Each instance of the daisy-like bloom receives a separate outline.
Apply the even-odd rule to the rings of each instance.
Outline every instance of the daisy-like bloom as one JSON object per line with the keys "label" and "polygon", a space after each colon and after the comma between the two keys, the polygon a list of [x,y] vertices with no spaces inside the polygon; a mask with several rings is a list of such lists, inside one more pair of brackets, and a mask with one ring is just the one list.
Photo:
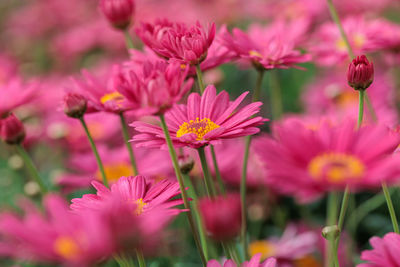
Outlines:
{"label": "daisy-like bloom", "polygon": [[193,79],[189,79],[185,82],[188,72],[188,68],[182,70],[181,65],[179,62],[169,64],[164,61],[159,60],[155,62],[149,61],[144,62],[140,71],[136,71],[129,69],[125,70],[125,75],[122,71],[115,76],[114,81],[115,86],[118,92],[124,96],[127,102],[126,104],[132,112],[139,116],[158,114],[162,114],[181,99],[190,89],[193,83]]}
{"label": "daisy-like bloom", "polygon": [[25,216],[22,218],[17,215],[10,213],[4,213],[0,215],[0,234],[2,237],[0,243],[10,248],[8,256],[30,261],[51,263],[64,266],[73,267],[89,267],[101,260],[107,259],[114,252],[113,241],[108,225],[95,213],[89,211],[82,216],[71,213],[66,203],[59,196],[51,195],[46,197],[44,202],[47,216],[43,216],[32,204],[28,203],[24,204]]}
{"label": "daisy-like bloom", "polygon": [[316,127],[311,127],[300,120],[286,120],[274,126],[273,137],[266,137],[258,139],[256,146],[256,151],[265,162],[269,174],[266,178],[269,186],[282,193],[291,195],[302,201],[309,201],[327,192],[334,190],[343,190],[348,185],[351,190],[369,189],[380,188],[382,182],[392,183],[397,181],[400,173],[400,155],[393,153],[400,142],[400,136],[389,130],[385,125],[368,125],[357,130],[355,120],[348,120],[336,125],[327,120],[322,122]]}
{"label": "daisy-like bloom", "polygon": [[304,55],[296,48],[304,36],[308,28],[308,23],[301,23],[302,21],[288,24],[281,21],[277,21],[271,25],[264,27],[254,24],[245,32],[237,28],[233,29],[232,34],[227,31],[221,35],[221,43],[230,50],[234,51],[239,58],[253,64],[256,68],[265,69],[283,68],[296,67],[297,64],[309,61],[311,59],[310,55]]}
{"label": "daisy-like bloom", "polygon": [[370,243],[373,249],[369,250],[363,251],[361,255],[361,260],[368,262],[357,265],[357,267],[395,267],[400,266],[400,260],[398,256],[400,252],[400,246],[399,248],[400,240],[400,235],[392,232],[387,234],[382,238],[378,237],[374,237],[370,239]]}
{"label": "daisy-like bloom", "polygon": [[[276,267],[276,259],[274,258],[270,258],[261,263],[260,264],[261,253],[255,255],[247,262],[248,261],[245,262],[240,266],[245,267]],[[208,261],[207,266],[208,267],[241,267],[236,265],[236,263],[232,260],[227,260],[222,264],[221,264],[217,261],[213,259],[213,260]]]}
{"label": "daisy-like bloom", "polygon": [[198,64],[206,58],[208,49],[211,45],[214,39],[216,31],[215,24],[210,24],[207,30],[198,22],[190,28],[184,23],[171,22],[167,20],[157,20],[154,24],[142,23],[136,30],[137,35],[141,38],[144,43],[159,55],[165,58],[178,60],[182,63],[192,65]]}
{"label": "daisy-like bloom", "polygon": [[[177,147],[189,146],[193,148],[197,148],[211,144],[217,144],[222,139],[227,139],[256,134],[260,131],[256,126],[260,125],[266,120],[259,116],[252,118],[253,115],[259,112],[262,102],[254,102],[236,111],[236,109],[249,92],[245,92],[234,101],[230,103],[228,93],[223,91],[217,95],[215,87],[209,84],[201,97],[198,93],[190,94],[186,105],[176,105],[165,114],[166,121],[172,141]],[[158,148],[166,146],[164,135],[161,127],[141,122],[133,122],[132,126],[141,133],[134,136],[133,141],[138,142],[137,146],[142,146]]]}

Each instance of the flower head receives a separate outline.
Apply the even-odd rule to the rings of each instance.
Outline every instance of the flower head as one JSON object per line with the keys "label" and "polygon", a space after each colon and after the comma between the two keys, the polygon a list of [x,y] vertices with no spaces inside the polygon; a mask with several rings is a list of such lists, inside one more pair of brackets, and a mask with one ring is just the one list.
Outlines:
{"label": "flower head", "polygon": [[365,55],[361,55],[363,56],[358,56],[354,59],[352,61],[349,65],[347,73],[347,76],[348,84],[356,90],[364,90],[368,88],[371,84],[373,82],[374,76],[374,70],[373,63],[368,61],[368,60]]}
{"label": "flower head", "polygon": [[134,0],[100,0],[100,8],[102,12],[107,19],[111,24],[113,26],[118,29],[125,30],[130,25],[135,9],[135,5]]}
{"label": "flower head", "polygon": [[144,23],[135,30],[137,34],[145,44],[161,56],[168,59],[176,59],[185,64],[195,65],[201,63],[206,58],[208,49],[211,45],[214,39],[216,31],[215,25],[214,23],[209,26],[207,30],[198,22],[190,28],[184,23],[171,22],[167,20],[157,20],[155,24]]}
{"label": "flower head", "polygon": [[87,108],[87,101],[85,97],[79,94],[73,93],[69,93],[65,95],[64,100],[64,112],[67,116],[75,118],[81,118],[84,114]]}
{"label": "flower head", "polygon": [[400,265],[400,260],[398,256],[400,252],[399,244],[400,242],[400,235],[396,233],[388,233],[382,238],[376,237],[370,238],[370,243],[373,249],[371,250],[362,251],[361,259],[368,262],[357,265],[357,267],[374,267],[378,266],[393,267]]}
{"label": "flower head", "polygon": [[[168,111],[165,115],[166,122],[173,142],[178,146],[189,146],[195,148],[201,147],[209,144],[217,143],[221,139],[226,139],[255,134],[260,131],[257,127],[266,120],[261,117],[251,117],[258,112],[262,102],[256,102],[246,106],[237,111],[236,109],[246,96],[248,92],[244,93],[234,101],[230,103],[228,93],[223,91],[217,95],[215,87],[210,84],[205,90],[202,96],[196,93],[190,94],[186,105],[176,105]],[[133,141],[137,142],[138,146],[157,147],[165,146],[165,141],[163,132],[160,127],[141,122],[136,122],[131,125],[138,131],[142,133],[134,136]]]}
{"label": "flower head", "polygon": [[24,139],[26,135],[25,128],[21,121],[13,114],[9,114],[6,118],[0,119],[0,138],[5,142],[9,144],[20,144]]}

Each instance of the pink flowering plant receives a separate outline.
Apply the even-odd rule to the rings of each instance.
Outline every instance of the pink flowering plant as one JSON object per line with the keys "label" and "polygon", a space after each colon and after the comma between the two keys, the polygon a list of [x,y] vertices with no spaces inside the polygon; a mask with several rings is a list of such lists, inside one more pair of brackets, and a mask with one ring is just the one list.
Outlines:
{"label": "pink flowering plant", "polygon": [[400,7],[396,0],[369,1],[365,0],[233,0],[206,1],[192,0],[90,0],[58,0],[22,1],[2,0],[0,6],[0,267],[143,267],[150,266],[261,267],[399,267],[400,239],[398,186],[400,182],[400,143],[399,106],[400,23],[397,17]]}

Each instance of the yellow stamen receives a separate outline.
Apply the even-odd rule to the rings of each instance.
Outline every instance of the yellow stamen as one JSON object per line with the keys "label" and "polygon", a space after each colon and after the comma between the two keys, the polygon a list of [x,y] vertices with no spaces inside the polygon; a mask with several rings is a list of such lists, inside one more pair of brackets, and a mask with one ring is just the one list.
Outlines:
{"label": "yellow stamen", "polygon": [[124,96],[118,92],[116,91],[114,92],[103,95],[100,100],[102,104],[104,104],[109,101],[114,101],[119,105],[124,100]]}
{"label": "yellow stamen", "polygon": [[258,253],[261,253],[261,260],[263,260],[270,257],[275,255],[276,251],[276,246],[270,242],[266,241],[255,241],[249,244],[249,253],[252,257],[253,256]]}
{"label": "yellow stamen", "polygon": [[357,33],[354,35],[353,42],[354,40],[354,45],[356,49],[361,49],[365,43],[366,41],[366,39],[364,35],[359,33]]}
{"label": "yellow stamen", "polygon": [[54,247],[54,251],[59,255],[66,259],[74,259],[78,257],[80,253],[80,249],[76,241],[73,239],[69,237],[65,236],[60,236],[55,240]]}
{"label": "yellow stamen", "polygon": [[327,153],[317,156],[311,160],[308,166],[308,170],[310,174],[314,179],[319,180],[326,178],[330,182],[337,183],[342,182],[347,179],[358,179],[362,177],[364,173],[365,167],[361,160],[354,156],[341,153]]}
{"label": "yellow stamen", "polygon": [[[134,175],[133,168],[128,164],[124,162],[121,162],[117,163],[107,164],[104,166],[104,170],[108,181],[113,182],[117,181],[120,177],[125,176],[129,176]],[[96,173],[96,177],[98,180],[102,180],[102,176],[100,171],[98,170]]]}
{"label": "yellow stamen", "polygon": [[263,55],[259,52],[255,50],[250,50],[249,53],[250,56],[254,56],[258,57],[263,58]]}
{"label": "yellow stamen", "polygon": [[179,127],[179,129],[176,133],[176,137],[180,137],[186,134],[191,133],[195,134],[198,141],[203,140],[204,135],[213,130],[220,127],[220,126],[215,123],[208,118],[201,119],[201,121],[198,117],[194,120],[190,120],[189,123],[185,122]]}
{"label": "yellow stamen", "polygon": [[136,202],[137,206],[135,211],[136,215],[138,215],[142,214],[143,210],[143,208],[147,205],[149,204],[147,203],[145,203],[142,198],[140,198],[136,200]]}

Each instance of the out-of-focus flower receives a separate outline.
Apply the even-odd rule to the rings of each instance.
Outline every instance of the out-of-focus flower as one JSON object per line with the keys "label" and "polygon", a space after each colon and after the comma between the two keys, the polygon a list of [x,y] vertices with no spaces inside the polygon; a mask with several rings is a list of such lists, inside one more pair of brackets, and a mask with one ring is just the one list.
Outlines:
{"label": "out-of-focus flower", "polygon": [[237,194],[232,194],[227,196],[219,196],[212,199],[208,198],[204,198],[199,201],[199,209],[205,229],[210,236],[214,239],[220,241],[226,240],[230,240],[234,238],[239,235],[241,227],[241,217],[242,213],[241,208],[240,198]]}
{"label": "out-of-focus flower", "polygon": [[173,63],[169,64],[164,61],[150,62],[152,61],[145,61],[140,71],[127,69],[125,75],[122,71],[115,76],[114,84],[118,92],[124,96],[126,100],[126,105],[138,116],[158,114],[163,114],[174,104],[178,102],[190,89],[193,83],[193,79],[185,80],[188,73],[188,69],[182,70],[180,63]]}
{"label": "out-of-focus flower", "polygon": [[128,28],[131,23],[132,18],[135,10],[135,5],[134,0],[100,0],[100,8],[102,12],[112,26],[118,29],[124,30]]}
{"label": "out-of-focus flower", "polygon": [[400,137],[382,125],[368,125],[356,130],[355,120],[348,120],[336,125],[327,120],[321,122],[317,128],[310,127],[300,120],[286,120],[274,126],[274,137],[261,137],[255,147],[257,152],[265,162],[269,174],[267,178],[268,185],[279,192],[292,195],[301,201],[308,201],[314,199],[324,193],[333,190],[343,190],[347,185],[352,190],[379,188],[382,182],[392,183],[396,181],[400,171],[399,165],[400,156],[393,153],[399,144]]}
{"label": "out-of-focus flower", "polygon": [[23,124],[14,114],[9,114],[6,118],[0,119],[0,138],[5,142],[8,144],[20,144],[24,139],[26,135],[25,128]]}
{"label": "out-of-focus flower", "polygon": [[373,249],[371,250],[366,250],[362,252],[361,256],[361,260],[367,261],[368,262],[357,265],[357,267],[377,267],[381,266],[390,267],[400,266],[400,260],[398,256],[400,251],[398,244],[400,243],[400,235],[396,233],[388,233],[382,238],[376,237],[370,238],[370,243]]}
{"label": "out-of-focus flower", "polygon": [[25,209],[26,213],[24,218],[8,213],[1,214],[0,219],[0,232],[2,236],[1,243],[11,248],[9,256],[20,259],[33,260],[39,262],[56,263],[66,266],[76,266],[89,267],[101,260],[107,259],[114,251],[114,243],[110,232],[106,222],[96,214],[89,211],[82,216],[71,213],[66,204],[59,196],[51,195],[46,197],[44,202],[47,214],[47,216],[43,216],[32,204],[25,205]]}
{"label": "out-of-focus flower", "polygon": [[167,20],[158,20],[153,24],[144,23],[136,29],[137,35],[141,38],[144,43],[162,57],[169,59],[175,59],[185,64],[195,65],[201,63],[206,58],[208,49],[211,45],[214,39],[216,31],[215,24],[212,24],[206,29],[198,22],[190,28],[184,23],[171,22]]}
{"label": "out-of-focus flower", "polygon": [[87,106],[87,101],[85,97],[80,94],[72,93],[67,93],[64,98],[64,113],[68,116],[74,118],[81,118],[84,114],[86,112]]}
{"label": "out-of-focus flower", "polygon": [[252,64],[257,68],[262,69],[268,69],[296,67],[297,64],[309,61],[311,58],[309,54],[302,55],[297,46],[304,38],[305,33],[308,28],[308,24],[304,21],[300,20],[289,24],[282,21],[277,21],[271,25],[264,27],[254,24],[248,29],[247,33],[237,28],[233,29],[232,34],[225,30],[220,37],[222,44],[230,50],[235,52],[238,57]]}
{"label": "out-of-focus flower", "polygon": [[[261,131],[256,126],[260,125],[266,120],[259,116],[252,118],[252,116],[258,112],[262,103],[260,102],[254,102],[236,111],[236,109],[246,96],[248,92],[244,93],[234,101],[230,103],[228,93],[223,91],[216,96],[216,90],[214,86],[210,85],[205,90],[202,96],[197,93],[190,94],[188,98],[187,105],[176,105],[165,114],[166,122],[173,142],[177,147],[187,146],[198,148],[210,144],[216,144],[222,139],[227,139],[249,135],[252,135]],[[141,122],[133,122],[132,126],[141,133],[134,136],[133,141],[138,142],[137,146],[156,147],[166,147],[163,131],[160,127]]]}
{"label": "out-of-focus flower", "polygon": [[356,90],[364,90],[368,88],[372,84],[374,77],[374,67],[372,62],[369,62],[365,55],[361,55],[363,56],[358,56],[354,59],[352,61],[349,65],[347,72],[347,79],[350,86]]}
{"label": "out-of-focus flower", "polygon": [[[242,267],[276,267],[276,259],[274,258],[270,258],[261,263],[260,262],[261,254],[256,254],[249,260],[251,261],[247,261],[242,264]],[[238,267],[233,260],[227,260],[222,264],[221,264],[217,261],[213,259],[213,260],[208,261],[207,266],[208,267]]]}

